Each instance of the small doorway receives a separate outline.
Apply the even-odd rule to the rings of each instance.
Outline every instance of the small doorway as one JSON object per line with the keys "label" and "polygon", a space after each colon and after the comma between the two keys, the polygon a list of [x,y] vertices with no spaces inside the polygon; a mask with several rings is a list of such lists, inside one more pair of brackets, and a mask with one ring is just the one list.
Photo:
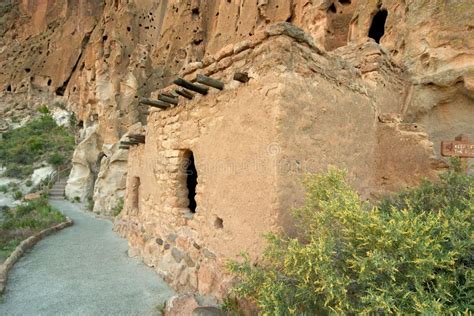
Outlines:
{"label": "small doorway", "polygon": [[185,155],[185,159],[187,159],[186,164],[187,165],[186,170],[186,185],[188,192],[188,207],[192,214],[196,212],[197,204],[195,199],[196,193],[196,189],[198,181],[198,176],[195,164],[194,155],[192,151],[187,151]]}
{"label": "small doorway", "polygon": [[388,14],[387,10],[381,10],[377,12],[373,18],[370,29],[369,30],[368,36],[373,39],[374,39],[376,43],[380,43],[380,39],[383,37],[385,30],[385,25]]}

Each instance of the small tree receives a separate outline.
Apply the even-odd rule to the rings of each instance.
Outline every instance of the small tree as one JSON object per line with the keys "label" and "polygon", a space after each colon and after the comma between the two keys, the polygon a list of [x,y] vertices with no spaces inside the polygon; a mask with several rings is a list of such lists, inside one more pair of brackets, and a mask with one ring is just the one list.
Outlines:
{"label": "small tree", "polygon": [[376,313],[415,313],[442,314],[464,312],[474,309],[474,246],[473,242],[474,178],[461,172],[451,171],[441,177],[438,183],[425,182],[419,187],[384,201],[376,207],[362,201],[346,182],[344,172],[331,170],[326,174],[308,177],[305,182],[307,193],[305,205],[294,213],[299,228],[300,238],[292,238],[283,234],[267,234],[268,246],[260,263],[253,266],[245,255],[243,262],[230,262],[230,268],[241,280],[234,289],[235,295],[255,301],[264,315],[294,315]]}

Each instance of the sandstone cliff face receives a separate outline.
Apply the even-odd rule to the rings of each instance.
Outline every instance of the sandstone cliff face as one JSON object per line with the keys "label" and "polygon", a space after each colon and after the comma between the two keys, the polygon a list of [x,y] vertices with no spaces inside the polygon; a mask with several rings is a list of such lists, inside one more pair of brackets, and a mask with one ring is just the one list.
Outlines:
{"label": "sandstone cliff face", "polygon": [[[258,255],[262,240],[256,233],[283,226],[292,230],[286,210],[301,203],[303,193],[297,176],[304,167],[317,172],[331,163],[346,168],[361,194],[370,197],[417,183],[422,176],[433,176],[445,166],[439,155],[439,141],[464,133],[474,140],[474,6],[471,1],[417,0],[231,0],[154,0],[60,1],[24,0],[12,5],[1,5],[0,31],[4,34],[0,43],[0,105],[11,107],[13,97],[28,100],[18,107],[55,99],[66,101],[83,128],[67,190],[69,197],[94,197],[96,213],[111,214],[120,197],[126,197],[126,208],[116,228],[131,241],[132,253],[141,256],[182,289],[190,289],[219,296],[226,285],[217,281],[222,258],[231,257],[244,249]],[[253,182],[244,177],[237,182],[248,190],[233,190],[235,177],[206,170],[207,183],[197,195],[198,203],[205,212],[189,222],[184,216],[187,206],[179,193],[180,179],[171,176],[183,148],[193,148],[198,154],[227,161],[264,152],[263,166],[272,168]],[[179,75],[192,79],[198,72],[225,78],[226,88],[222,94],[162,113],[138,105],[138,96],[155,95]],[[115,144],[129,132],[146,133],[147,142],[127,154]],[[238,86],[231,75],[241,69],[247,70],[252,78],[247,86]],[[271,27],[274,23],[286,21],[301,28],[306,34],[293,27]],[[245,221],[256,225],[244,227],[234,212],[246,212]],[[274,159],[285,162],[283,175],[276,172]],[[143,191],[138,198],[133,189],[142,186]],[[251,241],[238,239],[241,234],[251,236]],[[198,169],[203,170],[203,162],[196,161]],[[255,209],[262,213],[252,218]],[[226,230],[219,229],[222,219]]]}
{"label": "sandstone cliff face", "polygon": [[[472,6],[468,1],[458,1],[448,4],[443,1],[411,1],[403,2],[394,0],[376,1],[361,0],[345,1],[323,0],[315,1],[299,0],[287,1],[267,0],[251,2],[245,1],[201,1],[197,0],[177,1],[54,1],[24,0],[18,3],[8,2],[3,5],[2,27],[0,84],[7,99],[10,91],[28,98],[52,102],[42,91],[65,96],[70,108],[74,110],[85,127],[97,125],[100,142],[110,145],[118,141],[131,125],[139,121],[146,123],[146,110],[137,104],[137,96],[147,95],[155,89],[168,85],[180,71],[205,61],[225,47],[249,39],[269,24],[281,21],[289,21],[302,28],[313,37],[317,45],[338,55],[348,56],[349,61],[357,63],[360,56],[353,48],[367,39],[376,12],[387,11],[387,17],[380,44],[394,67],[398,67],[407,77],[409,94],[403,102],[402,108],[392,108],[392,112],[399,112],[408,123],[416,122],[429,133],[431,142],[438,143],[442,137],[451,138],[461,132],[469,132],[471,104],[473,96],[473,28],[471,20]],[[360,67],[368,79],[376,73],[370,69],[376,61],[368,57]],[[17,107],[31,107],[39,102],[20,102]]]}

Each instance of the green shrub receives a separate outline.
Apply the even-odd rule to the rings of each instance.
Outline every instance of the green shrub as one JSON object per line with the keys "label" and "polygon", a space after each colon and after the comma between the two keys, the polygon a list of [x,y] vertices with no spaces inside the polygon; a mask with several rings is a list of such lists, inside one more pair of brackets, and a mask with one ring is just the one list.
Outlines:
{"label": "green shrub", "polygon": [[0,186],[0,192],[3,193],[7,193],[8,191],[8,186],[4,185]]}
{"label": "green shrub", "polygon": [[116,206],[115,206],[113,210],[114,214],[114,216],[118,216],[121,212],[123,210],[124,204],[124,199],[122,196],[118,201]]}
{"label": "green shrub", "polygon": [[254,301],[265,315],[364,314],[440,314],[461,313],[474,310],[474,245],[473,240],[474,176],[452,171],[444,175],[435,183],[425,182],[419,187],[402,193],[396,197],[386,199],[377,208],[362,201],[354,190],[346,183],[343,172],[331,170],[326,174],[309,177],[305,182],[307,193],[305,205],[294,212],[300,234],[299,239],[280,234],[267,235],[268,243],[263,260],[257,265],[253,265],[246,255],[243,262],[231,262],[228,267],[241,278],[234,291],[237,295]]}
{"label": "green shrub", "polygon": [[94,206],[94,202],[92,197],[88,197],[87,200],[87,206],[86,204],[87,210],[92,211]]}
{"label": "green shrub", "polygon": [[66,108],[66,104],[64,102],[58,101],[54,103],[53,106],[54,107],[59,108],[65,110]]}
{"label": "green shrub", "polygon": [[33,185],[33,181],[29,179],[29,180],[26,181],[25,184],[27,187],[31,187]]}
{"label": "green shrub", "polygon": [[11,163],[13,164],[7,164],[6,169],[4,176],[9,177],[21,179],[23,179],[29,176],[33,173],[33,167],[30,165],[23,165],[15,163]]}
{"label": "green shrub", "polygon": [[9,182],[7,185],[10,190],[15,191],[13,190],[18,190],[19,188],[19,186],[17,182]]}
{"label": "green shrub", "polygon": [[13,194],[13,198],[16,200],[20,200],[23,196],[22,192],[20,191],[14,191]]}
{"label": "green shrub", "polygon": [[49,156],[47,161],[52,165],[57,167],[65,163],[66,159],[62,154],[58,153],[51,153]]}
{"label": "green shrub", "polygon": [[57,223],[64,221],[65,217],[59,212],[51,207],[48,203],[47,199],[42,198],[17,206],[16,208],[8,209],[4,209],[2,212],[3,216],[0,225],[0,256],[3,260],[16,246],[21,241],[36,233]]}
{"label": "green shrub", "polygon": [[50,115],[45,114],[20,128],[9,131],[3,134],[2,140],[0,140],[0,164],[6,166],[5,176],[19,178],[26,178],[32,174],[34,165],[42,161],[47,161],[56,166],[65,164],[72,153],[75,144],[73,135],[65,128],[58,126]]}
{"label": "green shrub", "polygon": [[76,128],[77,126],[77,119],[74,112],[72,112],[69,118],[69,126],[72,128]]}
{"label": "green shrub", "polygon": [[45,115],[50,113],[50,112],[47,106],[45,105],[42,106],[38,108],[38,112],[42,114],[46,114]]}

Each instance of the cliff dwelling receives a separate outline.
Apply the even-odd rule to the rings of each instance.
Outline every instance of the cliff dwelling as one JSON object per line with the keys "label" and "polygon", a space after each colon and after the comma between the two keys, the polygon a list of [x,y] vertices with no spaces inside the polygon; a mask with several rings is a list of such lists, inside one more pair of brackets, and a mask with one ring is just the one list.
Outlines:
{"label": "cliff dwelling", "polygon": [[[346,170],[350,182],[364,200],[376,200],[389,193],[419,184],[422,178],[433,179],[448,166],[440,154],[439,143],[462,133],[474,140],[474,41],[472,19],[459,3],[420,5],[424,1],[369,0],[279,1],[98,1],[83,1],[77,5],[64,2],[24,1],[21,9],[33,18],[17,33],[12,28],[1,41],[14,43],[0,51],[3,60],[0,81],[2,97],[7,99],[14,92],[28,100],[61,100],[74,115],[77,143],[65,192],[68,198],[91,203],[91,212],[112,217],[118,206],[121,213],[114,218],[114,231],[128,240],[128,255],[139,259],[152,268],[177,291],[195,293],[218,300],[225,298],[234,280],[224,265],[245,250],[253,261],[261,258],[267,232],[285,231],[293,237],[297,234],[291,215],[292,209],[301,206],[305,197],[302,181],[305,175],[322,172],[333,166]],[[33,57],[24,55],[27,50],[36,52]],[[56,11],[59,21],[49,14]]]}

